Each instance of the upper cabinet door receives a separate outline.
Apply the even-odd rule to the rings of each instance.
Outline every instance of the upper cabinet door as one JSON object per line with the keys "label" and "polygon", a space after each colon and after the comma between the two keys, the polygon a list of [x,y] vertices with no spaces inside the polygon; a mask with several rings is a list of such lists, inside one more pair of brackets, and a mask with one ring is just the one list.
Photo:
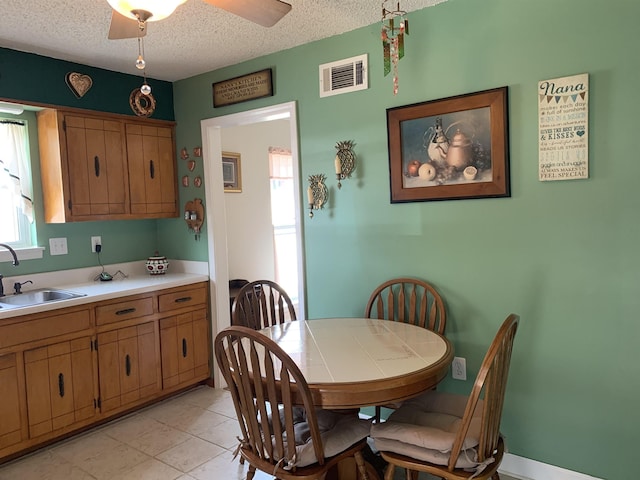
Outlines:
{"label": "upper cabinet door", "polygon": [[177,216],[177,187],[175,161],[175,151],[172,128],[156,127],[128,123],[126,127],[127,149],[129,162],[131,211],[133,215],[142,215],[162,217]]}
{"label": "upper cabinet door", "polygon": [[94,216],[98,215],[123,214],[127,213],[127,190],[126,159],[123,147],[123,128],[120,122],[66,115],[64,120],[65,124],[70,191],[70,208],[73,216],[84,215]]}

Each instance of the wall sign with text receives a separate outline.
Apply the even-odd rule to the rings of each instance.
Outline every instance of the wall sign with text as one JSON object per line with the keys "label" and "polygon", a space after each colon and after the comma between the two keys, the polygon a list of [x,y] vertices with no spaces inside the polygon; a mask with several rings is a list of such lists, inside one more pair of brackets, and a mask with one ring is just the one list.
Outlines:
{"label": "wall sign with text", "polygon": [[574,76],[564,77],[538,82],[539,117],[539,130],[538,134],[539,152],[539,181],[585,179],[589,176],[588,161],[588,74],[580,74]]}
{"label": "wall sign with text", "polygon": [[272,80],[272,70],[269,68],[264,70],[226,80],[221,82],[213,83],[213,104],[214,108],[224,106],[273,95]]}

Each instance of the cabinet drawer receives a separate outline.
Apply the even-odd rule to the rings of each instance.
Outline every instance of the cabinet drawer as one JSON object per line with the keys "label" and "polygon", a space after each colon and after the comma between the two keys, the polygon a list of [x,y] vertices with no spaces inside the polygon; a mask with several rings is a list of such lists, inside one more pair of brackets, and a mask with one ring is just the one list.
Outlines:
{"label": "cabinet drawer", "polygon": [[91,328],[90,310],[81,310],[62,313],[54,315],[45,316],[41,315],[32,319],[23,322],[0,326],[0,348],[36,341]]}
{"label": "cabinet drawer", "polygon": [[159,298],[159,312],[165,312],[195,305],[206,304],[207,292],[206,287],[202,285],[179,291],[160,295]]}
{"label": "cabinet drawer", "polygon": [[107,305],[101,305],[96,308],[96,325],[103,325],[153,314],[153,297],[148,297],[139,299],[120,302]]}

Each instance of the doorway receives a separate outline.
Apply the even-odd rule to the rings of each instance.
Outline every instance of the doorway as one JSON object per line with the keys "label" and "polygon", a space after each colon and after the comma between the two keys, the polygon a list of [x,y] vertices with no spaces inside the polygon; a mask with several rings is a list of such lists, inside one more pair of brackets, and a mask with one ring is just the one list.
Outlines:
{"label": "doorway", "polygon": [[[206,217],[206,224],[208,239],[209,274],[211,281],[212,314],[214,319],[212,333],[213,337],[222,329],[230,325],[229,296],[229,270],[226,207],[226,196],[223,185],[222,157],[224,130],[236,127],[286,119],[288,120],[292,161],[293,188],[295,199],[294,211],[296,228],[295,238],[297,254],[297,292],[299,318],[304,319],[306,315],[304,289],[303,260],[298,145],[296,102],[289,102],[283,104],[202,120],[201,127],[205,181]],[[218,370],[214,368],[214,384],[222,385]]]}

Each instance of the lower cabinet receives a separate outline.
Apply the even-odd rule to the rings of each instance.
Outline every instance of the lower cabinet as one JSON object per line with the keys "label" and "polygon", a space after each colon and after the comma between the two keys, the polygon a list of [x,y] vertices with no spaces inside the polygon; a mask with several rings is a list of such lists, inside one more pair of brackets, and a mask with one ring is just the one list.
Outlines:
{"label": "lower cabinet", "polygon": [[210,340],[208,298],[206,281],[195,284],[83,305],[27,315],[0,322],[0,464],[15,455],[133,409],[209,378]]}
{"label": "lower cabinet", "polygon": [[198,379],[206,378],[209,373],[209,336],[206,309],[202,308],[195,311],[160,319],[160,328],[162,359],[162,374],[163,388],[169,388]]}
{"label": "lower cabinet", "polygon": [[151,321],[140,325],[118,329],[98,334],[97,338],[98,348],[98,361],[100,368],[100,397],[101,411],[106,412],[158,393],[161,387],[160,382],[160,359],[156,337],[156,322]]}
{"label": "lower cabinet", "polygon": [[2,394],[0,405],[0,450],[4,448],[18,443],[23,440],[26,436],[23,431],[23,421],[21,413],[21,406],[20,383],[19,367],[16,354],[13,353],[0,356],[0,386]]}
{"label": "lower cabinet", "polygon": [[95,397],[95,365],[93,359],[92,340],[89,336],[26,351],[24,354],[29,434],[32,438],[58,430],[96,415]]}

